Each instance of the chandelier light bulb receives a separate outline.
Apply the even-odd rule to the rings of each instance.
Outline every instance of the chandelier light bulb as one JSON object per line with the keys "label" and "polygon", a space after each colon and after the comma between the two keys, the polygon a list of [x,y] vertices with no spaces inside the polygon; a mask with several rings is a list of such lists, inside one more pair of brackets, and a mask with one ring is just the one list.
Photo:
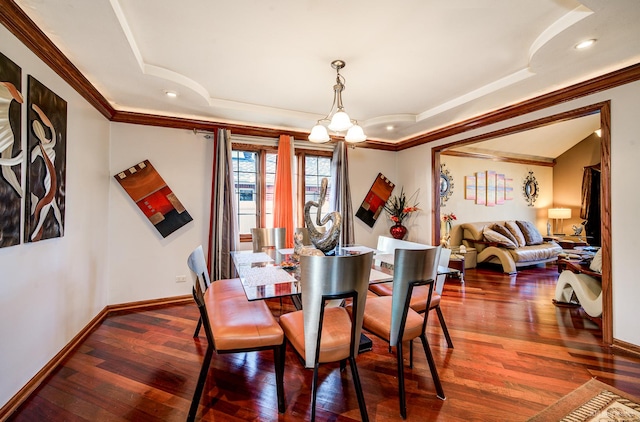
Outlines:
{"label": "chandelier light bulb", "polygon": [[322,125],[318,124],[313,127],[309,136],[308,137],[308,141],[316,143],[321,143],[328,142],[330,139],[326,127]]}
{"label": "chandelier light bulb", "polygon": [[338,112],[334,114],[329,125],[329,129],[335,132],[342,132],[347,130],[353,126],[350,118],[346,112],[342,111],[338,111]]}
{"label": "chandelier light bulb", "polygon": [[367,137],[364,133],[363,128],[356,124],[355,123],[348,131],[345,137],[345,141],[349,142],[350,143],[355,143],[364,142],[367,138]]}

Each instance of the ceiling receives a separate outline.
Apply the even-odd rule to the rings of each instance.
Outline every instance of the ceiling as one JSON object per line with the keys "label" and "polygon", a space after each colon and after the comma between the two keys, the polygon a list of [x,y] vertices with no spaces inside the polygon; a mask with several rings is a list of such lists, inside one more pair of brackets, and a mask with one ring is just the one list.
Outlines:
{"label": "ceiling", "polygon": [[[379,0],[311,0],[233,1],[193,0],[181,3],[174,0],[14,0],[116,110],[306,132],[331,109],[336,75],[330,64],[334,59],[346,60],[343,100],[346,111],[361,124],[370,139],[394,144],[461,121],[640,62],[640,5],[637,0],[406,0],[398,3]],[[592,38],[598,41],[588,50],[576,50],[576,42]],[[178,93],[176,99],[165,96],[166,90]]]}

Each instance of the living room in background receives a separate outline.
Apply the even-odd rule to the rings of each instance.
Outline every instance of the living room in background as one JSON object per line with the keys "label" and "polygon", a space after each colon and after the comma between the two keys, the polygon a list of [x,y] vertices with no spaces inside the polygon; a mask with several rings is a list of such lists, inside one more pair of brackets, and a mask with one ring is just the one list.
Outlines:
{"label": "living room in background", "polygon": [[[597,142],[600,147],[596,159],[600,161],[601,175],[600,193],[598,197],[602,200],[599,207],[603,212],[600,220],[603,263],[602,282],[603,293],[602,342],[606,344],[613,344],[613,320],[611,282],[611,185],[610,177],[611,151],[610,125],[611,119],[609,100],[574,109],[517,124],[434,147],[432,151],[432,177],[437,180],[441,156],[454,157],[469,156],[502,162],[519,163],[526,167],[537,166],[536,175],[538,180],[546,179],[547,169],[554,169],[553,159],[547,163],[509,153],[512,148],[503,148],[501,152],[496,152],[496,144],[516,145],[523,148],[529,147],[538,156],[544,156],[543,148],[553,148],[564,139],[545,135],[558,130],[566,129],[567,125],[579,127],[587,134],[596,132],[596,129],[601,129]],[[555,185],[563,180],[552,170],[553,189],[546,188],[547,181],[540,185],[540,195],[544,196],[544,202],[541,197],[531,208],[535,215],[541,233],[546,233],[547,211],[557,201],[556,193],[558,189]],[[468,221],[494,221],[492,218],[465,217],[465,213],[460,210],[456,210],[461,223]],[[437,240],[441,229],[438,224],[433,226],[433,238]],[[439,221],[441,211],[437,205],[434,209],[435,221]],[[513,203],[523,202],[525,198],[521,195],[516,195]],[[574,143],[581,142],[582,136],[572,137]],[[579,198],[581,189],[578,182],[575,191]],[[515,187],[522,181],[514,178]],[[492,207],[497,213],[503,207]],[[552,197],[546,198],[550,189]],[[438,203],[434,194],[434,204]],[[494,146],[493,150],[487,146]]]}

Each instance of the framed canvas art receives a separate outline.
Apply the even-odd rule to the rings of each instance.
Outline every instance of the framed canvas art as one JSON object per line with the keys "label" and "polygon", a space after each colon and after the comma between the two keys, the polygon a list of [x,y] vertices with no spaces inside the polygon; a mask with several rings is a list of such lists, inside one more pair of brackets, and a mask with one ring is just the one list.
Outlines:
{"label": "framed canvas art", "polygon": [[476,205],[485,205],[486,201],[486,172],[476,172]]}
{"label": "framed canvas art", "polygon": [[486,206],[495,206],[496,202],[496,171],[486,171]]}
{"label": "framed canvas art", "polygon": [[25,243],[63,236],[64,232],[66,179],[67,102],[61,98],[29,74],[28,78],[27,137],[27,171],[25,195]]}
{"label": "framed canvas art", "polygon": [[192,220],[191,216],[150,162],[146,160],[115,175],[114,177],[162,236],[166,237]]}
{"label": "framed canvas art", "polygon": [[23,191],[21,183],[23,155],[21,140],[21,122],[23,98],[21,92],[21,68],[8,58],[0,53],[0,248],[20,244],[21,199],[23,195]]}
{"label": "framed canvas art", "polygon": [[384,206],[391,194],[395,186],[392,182],[383,175],[379,173],[365,198],[356,213],[356,217],[357,217],[370,227],[374,225],[381,212],[384,210]]}
{"label": "framed canvas art", "polygon": [[505,200],[505,175],[503,174],[496,174],[496,205],[500,205],[504,204]]}
{"label": "framed canvas art", "polygon": [[476,198],[476,177],[474,176],[465,176],[465,199],[470,200],[475,200]]}

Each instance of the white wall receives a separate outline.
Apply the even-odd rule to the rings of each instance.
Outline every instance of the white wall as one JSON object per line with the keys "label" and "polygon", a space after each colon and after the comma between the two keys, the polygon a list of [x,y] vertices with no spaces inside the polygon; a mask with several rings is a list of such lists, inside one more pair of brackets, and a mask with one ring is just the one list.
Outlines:
{"label": "white wall", "polygon": [[[22,95],[27,100],[27,74],[33,76],[67,102],[66,215],[64,237],[2,248],[0,255],[0,405],[4,404],[21,388],[91,320],[107,305],[107,223],[109,179],[108,157],[109,122],[9,33],[4,27],[0,25],[1,52],[22,68]],[[23,146],[26,146],[26,100],[23,106]]]}
{"label": "white wall", "polygon": [[[350,186],[352,201],[353,212],[356,213],[369,191],[378,174],[381,173],[396,185],[392,195],[398,194],[401,186],[397,176],[396,166],[396,158],[394,152],[383,151],[364,148],[348,149]],[[378,235],[389,235],[389,230],[392,225],[386,213],[382,212],[372,228],[355,216],[354,220],[354,234],[356,243],[374,248],[377,244]],[[415,234],[409,230],[407,240],[413,239]]]}
{"label": "white wall", "polygon": [[[640,226],[637,222],[637,211],[640,207],[640,197],[635,186],[635,171],[640,155],[640,121],[637,117],[637,111],[640,107],[640,82],[635,82],[540,111],[454,136],[432,143],[402,151],[398,155],[398,182],[410,188],[431,182],[431,151],[434,146],[453,142],[558,113],[609,100],[611,101],[611,144],[612,248],[613,318],[614,338],[635,345],[640,345],[640,332],[637,328],[637,306],[640,301],[640,285],[637,281],[637,268],[635,264],[637,252],[635,244],[640,236]],[[420,218],[431,222],[431,216],[426,212],[422,212]],[[448,156],[443,160],[451,160]]]}
{"label": "white wall", "polygon": [[[171,129],[112,123],[110,175],[114,175],[144,160],[148,159],[194,219],[164,239],[113,177],[109,181],[109,225],[110,229],[109,250],[110,262],[109,303],[113,304],[191,294],[192,281],[186,262],[189,253],[200,244],[207,250],[213,142],[188,130]],[[186,275],[187,282],[175,283],[178,275]]]}

